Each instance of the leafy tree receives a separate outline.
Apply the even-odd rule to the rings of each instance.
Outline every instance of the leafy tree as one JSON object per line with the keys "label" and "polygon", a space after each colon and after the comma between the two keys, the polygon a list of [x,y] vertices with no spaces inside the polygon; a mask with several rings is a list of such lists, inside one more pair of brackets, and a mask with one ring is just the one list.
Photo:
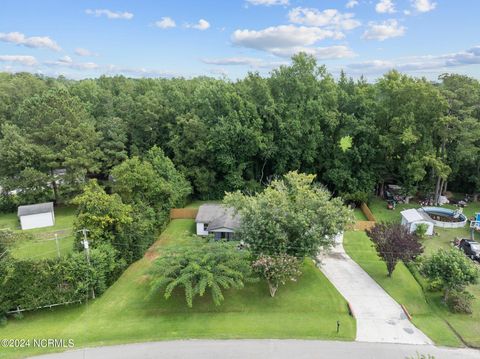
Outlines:
{"label": "leafy tree", "polygon": [[[96,172],[99,168],[98,164],[99,152],[97,147],[100,135],[95,131],[94,123],[78,98],[70,95],[65,88],[53,88],[42,94],[34,96],[25,100],[17,111],[14,122],[26,135],[29,142],[36,146],[39,160],[34,163],[31,167],[48,174],[53,174],[53,170],[61,168],[67,168],[67,175],[64,179],[79,189],[87,172]],[[56,201],[58,198],[57,183],[51,179]],[[17,155],[20,160],[21,153]]]}
{"label": "leafy tree", "polygon": [[276,256],[260,255],[252,264],[253,269],[261,276],[266,279],[269,287],[270,295],[274,297],[280,285],[285,285],[287,281],[296,281],[301,274],[300,267],[300,261],[295,257],[285,254],[281,254]]}
{"label": "leafy tree", "polygon": [[127,149],[127,131],[125,123],[120,118],[114,117],[106,117],[97,120],[97,130],[101,135],[101,139],[99,144],[99,148],[101,152],[101,160],[102,164],[101,173],[108,174],[113,167],[119,164],[128,158]]}
{"label": "leafy tree", "polygon": [[165,156],[162,150],[157,147],[153,147],[142,159],[138,157],[133,157],[121,163],[112,170],[112,175],[114,179],[113,190],[121,196],[124,202],[129,204],[142,203],[155,209],[157,213],[159,223],[163,223],[168,218],[169,210],[176,206],[183,206],[188,195],[191,191],[191,187],[182,174],[177,171],[169,158]]}
{"label": "leafy tree", "polygon": [[296,172],[289,172],[282,179],[274,180],[264,191],[253,196],[245,195],[238,192],[227,194],[224,201],[226,205],[231,206],[236,209],[242,218],[241,226],[238,231],[238,236],[249,245],[254,255],[258,256],[262,254],[269,255],[289,254],[300,259],[306,256],[316,256],[322,247],[330,247],[336,235],[344,230],[346,225],[352,221],[352,211],[345,206],[340,198],[332,198],[330,192],[314,182],[315,175],[300,174]]}
{"label": "leafy tree", "polygon": [[[132,222],[132,218],[131,214],[132,210],[131,206],[123,203],[119,195],[115,194],[110,195],[106,193],[96,180],[91,180],[86,185],[82,193],[73,199],[72,203],[78,206],[77,213],[74,223],[74,231],[79,231],[85,228],[89,230],[88,236],[91,241],[93,247],[102,243],[110,243],[121,252],[125,252],[129,249],[118,242],[120,236]],[[76,238],[77,246],[80,247],[79,243],[83,238],[81,233],[77,233]]]}
{"label": "leafy tree", "polygon": [[366,231],[367,234],[373,242],[378,255],[386,264],[389,278],[391,276],[397,263],[401,260],[407,262],[415,258],[423,252],[422,245],[419,243],[418,238],[415,233],[411,233],[407,227],[399,223],[378,223],[371,229]]}
{"label": "leafy tree", "polygon": [[202,296],[209,291],[213,301],[216,305],[220,305],[224,298],[222,290],[231,288],[242,289],[246,283],[253,280],[249,258],[249,253],[243,250],[238,250],[232,243],[211,243],[199,244],[183,247],[175,247],[167,248],[155,262],[150,274],[151,278],[151,292],[162,292],[167,300],[178,287],[184,291],[186,301],[189,307],[193,307],[193,301],[196,296]]}
{"label": "leafy tree", "polygon": [[442,287],[444,291],[444,300],[447,301],[449,297],[450,292],[455,291],[462,292],[465,288],[468,285],[477,283],[479,276],[479,272],[474,263],[460,251],[456,249],[445,250],[441,249],[425,259],[422,265],[422,271],[430,281],[439,283]]}

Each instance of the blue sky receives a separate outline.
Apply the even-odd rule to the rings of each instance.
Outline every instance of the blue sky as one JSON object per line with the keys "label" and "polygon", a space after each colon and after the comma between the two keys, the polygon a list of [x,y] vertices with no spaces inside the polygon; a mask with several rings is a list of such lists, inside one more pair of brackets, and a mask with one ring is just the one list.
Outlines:
{"label": "blue sky", "polygon": [[288,64],[293,53],[300,51],[311,53],[335,75],[342,69],[352,76],[364,75],[373,80],[392,67],[413,75],[435,79],[443,72],[456,72],[480,78],[480,27],[477,20],[480,9],[480,1],[476,0],[249,0],[215,0],[135,1],[118,0],[112,1],[2,0],[0,16],[0,71],[26,71],[54,76],[63,75],[72,78],[96,77],[102,74],[123,74],[134,77],[182,76],[189,77],[201,75],[241,78],[249,71],[258,71],[264,75],[281,64]]}

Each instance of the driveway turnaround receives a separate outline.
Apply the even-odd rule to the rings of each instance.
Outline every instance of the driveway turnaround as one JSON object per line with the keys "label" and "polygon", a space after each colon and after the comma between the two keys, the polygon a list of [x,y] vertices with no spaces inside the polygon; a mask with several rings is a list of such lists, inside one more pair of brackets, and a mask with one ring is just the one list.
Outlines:
{"label": "driveway turnaround", "polygon": [[480,359],[480,352],[472,349],[463,349],[441,348],[429,345],[416,345],[351,342],[304,340],[180,340],[174,341],[143,343],[92,348],[42,356],[35,359],[160,359],[238,359],[242,358],[309,359],[313,358],[326,359],[374,359],[379,358],[398,359],[428,357],[447,359]]}
{"label": "driveway turnaround", "polygon": [[344,236],[338,236],[336,245],[329,254],[319,256],[320,263],[320,269],[348,302],[353,310],[357,325],[356,340],[366,342],[416,344],[432,344],[431,340],[411,323],[400,305],[391,297],[355,262],[345,253],[342,243]]}

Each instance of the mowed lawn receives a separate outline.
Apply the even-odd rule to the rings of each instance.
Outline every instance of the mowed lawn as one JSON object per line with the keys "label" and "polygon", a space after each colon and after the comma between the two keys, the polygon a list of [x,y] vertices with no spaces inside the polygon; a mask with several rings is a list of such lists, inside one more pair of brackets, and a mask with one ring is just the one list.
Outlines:
{"label": "mowed lawn", "polygon": [[32,239],[20,241],[12,247],[11,252],[14,257],[21,259],[37,259],[52,258],[58,255],[57,246],[54,239],[56,233],[58,237],[59,249],[60,255],[64,255],[72,251],[74,238],[72,231],[73,223],[75,215],[75,207],[55,207],[55,225],[50,227],[40,228],[22,231],[16,213],[0,214],[0,229],[10,229],[19,232],[30,234],[32,235]]}
{"label": "mowed lawn", "polygon": [[[348,315],[346,302],[336,290],[310,260],[305,262],[300,280],[280,288],[275,298],[270,298],[266,282],[261,282],[249,285],[243,290],[233,290],[225,292],[225,300],[221,306],[215,306],[209,297],[195,299],[193,309],[187,307],[182,293],[177,293],[167,301],[159,294],[151,295],[146,274],[156,253],[166,246],[193,240],[190,235],[194,229],[194,220],[172,220],[157,242],[143,259],[130,266],[117,282],[101,297],[83,306],[42,311],[28,314],[21,320],[10,320],[5,328],[0,328],[0,338],[32,338],[36,337],[59,338],[73,338],[77,347],[172,339],[195,338],[291,338],[353,340],[356,332],[354,319]],[[0,356],[17,357],[44,352],[30,348],[16,351],[0,349]],[[341,324],[340,334],[335,332],[337,319]]]}
{"label": "mowed lawn", "polygon": [[[345,239],[345,249],[354,260],[358,263],[393,297],[400,303],[404,304],[413,316],[414,323],[437,343],[444,345],[460,345],[461,341],[456,337],[451,329],[446,324],[446,320],[469,345],[480,347],[480,284],[471,286],[467,289],[475,296],[472,315],[454,314],[450,313],[442,301],[441,292],[430,292],[425,279],[417,272],[416,279],[403,263],[398,264],[391,280],[386,275],[386,266],[377,256],[370,240],[363,231],[353,232],[346,232]],[[422,241],[424,248],[424,255],[428,255],[441,248],[446,249],[452,248],[452,243],[455,238],[470,238],[470,230],[467,226],[460,229],[443,229],[435,228],[436,235]],[[369,206],[377,220],[401,221],[400,211],[406,208],[419,208],[419,204],[415,203],[400,205],[393,211],[386,209],[386,202],[380,199],[374,199]],[[468,217],[472,217],[476,212],[480,212],[480,203],[468,203],[463,213]],[[480,242],[480,235],[476,232],[475,239]],[[455,208],[452,204],[443,207]]]}
{"label": "mowed lawn", "polygon": [[379,259],[374,249],[370,240],[366,235],[364,231],[347,231],[344,236],[344,248],[351,258],[356,262],[381,286],[399,303],[405,305],[407,309],[413,318],[413,323],[427,335],[437,344],[451,346],[461,346],[461,342],[455,335],[448,326],[435,312],[429,304],[423,292],[422,288],[410,272],[403,263],[398,263],[390,279],[387,275],[387,271],[385,263]]}

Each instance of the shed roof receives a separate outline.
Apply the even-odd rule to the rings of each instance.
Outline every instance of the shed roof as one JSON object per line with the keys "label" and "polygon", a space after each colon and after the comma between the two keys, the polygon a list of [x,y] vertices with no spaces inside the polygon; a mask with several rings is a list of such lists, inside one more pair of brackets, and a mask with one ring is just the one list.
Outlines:
{"label": "shed roof", "polygon": [[401,212],[402,217],[404,218],[410,223],[418,221],[423,221],[424,219],[422,215],[416,210],[418,209],[408,209]]}
{"label": "shed roof", "polygon": [[54,209],[53,202],[45,202],[47,203],[43,203],[28,205],[23,205],[18,207],[17,215],[20,217],[21,216],[31,215],[43,213],[49,213],[47,212],[53,213]]}

